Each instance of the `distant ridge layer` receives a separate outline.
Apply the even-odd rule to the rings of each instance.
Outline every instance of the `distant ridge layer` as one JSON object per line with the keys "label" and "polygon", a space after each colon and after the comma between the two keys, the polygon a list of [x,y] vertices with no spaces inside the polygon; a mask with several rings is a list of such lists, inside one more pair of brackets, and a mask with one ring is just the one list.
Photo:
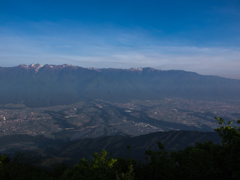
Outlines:
{"label": "distant ridge layer", "polygon": [[84,68],[67,64],[63,65],[48,65],[33,64],[29,65],[21,65],[14,67],[0,67],[0,104],[14,103],[17,104],[23,104],[29,107],[41,107],[48,106],[69,104],[84,100],[89,100],[100,99],[108,101],[129,101],[135,99],[143,100],[160,99],[164,97],[177,97],[225,101],[226,100],[240,100],[240,80],[228,79],[215,76],[208,76],[200,75],[196,73],[179,70],[174,70],[164,71],[151,68],[111,69],[104,69]]}

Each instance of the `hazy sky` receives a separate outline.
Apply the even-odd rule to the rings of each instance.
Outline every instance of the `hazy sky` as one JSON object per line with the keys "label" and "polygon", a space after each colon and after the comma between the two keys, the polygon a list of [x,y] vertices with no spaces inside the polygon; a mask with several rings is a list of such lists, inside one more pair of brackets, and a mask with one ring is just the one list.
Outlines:
{"label": "hazy sky", "polygon": [[168,70],[171,69],[178,69],[197,72],[201,74],[216,75],[227,77],[240,79],[240,1],[238,0],[158,0],[154,1],[148,0],[88,0],[84,1],[78,0],[74,1],[68,0],[0,0],[0,66],[5,67],[34,63],[45,64],[70,64],[84,67],[109,68],[154,67],[153,68]]}

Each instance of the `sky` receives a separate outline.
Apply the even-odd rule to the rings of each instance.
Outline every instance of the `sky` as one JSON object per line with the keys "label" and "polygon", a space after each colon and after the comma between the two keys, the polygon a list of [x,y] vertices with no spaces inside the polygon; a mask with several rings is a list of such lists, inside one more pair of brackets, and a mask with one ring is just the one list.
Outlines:
{"label": "sky", "polygon": [[106,68],[117,68],[150,67],[165,70],[182,70],[195,72],[206,75],[216,75],[229,78],[240,79],[240,0],[138,0],[67,0],[0,0],[0,67],[10,67],[22,64],[29,65],[33,63],[46,64],[69,64],[83,67]]}

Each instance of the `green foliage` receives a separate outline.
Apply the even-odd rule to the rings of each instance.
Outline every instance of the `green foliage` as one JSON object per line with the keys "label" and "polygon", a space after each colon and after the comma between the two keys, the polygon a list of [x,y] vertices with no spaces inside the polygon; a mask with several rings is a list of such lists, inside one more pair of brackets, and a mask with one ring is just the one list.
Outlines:
{"label": "green foliage", "polygon": [[32,154],[29,154],[21,152],[16,152],[14,156],[11,159],[9,155],[0,155],[0,179],[7,180],[31,180],[36,179],[34,180],[43,179],[48,179],[49,176],[47,171],[46,171],[35,166],[38,161]]}
{"label": "green foliage", "polygon": [[125,158],[118,157],[117,160],[116,167],[115,165],[116,171],[116,179],[119,180],[134,180],[135,172],[134,170],[136,170],[138,166],[137,165],[137,161],[133,159],[130,158],[130,154],[131,146],[129,145],[127,146],[128,152]]}
{"label": "green foliage", "polygon": [[158,142],[159,151],[156,151],[148,150],[145,152],[147,163],[143,165],[142,172],[144,173],[138,178],[141,179],[146,179],[159,180],[157,179],[169,180],[174,179],[174,161],[169,157],[168,152],[164,150],[164,146],[162,143]]}
{"label": "green foliage", "polygon": [[115,175],[114,165],[117,161],[117,160],[110,157],[106,157],[107,153],[105,150],[102,150],[102,152],[98,154],[99,153],[94,153],[93,158],[90,162],[84,159],[84,158],[80,160],[79,164],[74,165],[72,169],[66,171],[64,175],[63,174],[63,179],[70,179],[75,180],[73,179],[92,180],[96,179],[101,180],[110,179],[114,179]]}
{"label": "green foliage", "polygon": [[[222,145],[220,150],[224,159],[225,171],[226,171],[230,174],[233,179],[240,179],[240,154],[239,156],[240,148],[240,133],[239,129],[240,127],[234,126],[232,127],[231,125],[232,121],[229,121],[227,126],[223,119],[222,121],[221,119],[221,127],[216,128],[215,130],[222,138]],[[214,118],[218,121],[222,118],[216,117]],[[240,123],[240,119],[239,118],[237,122],[238,124]]]}
{"label": "green foliage", "polygon": [[[224,119],[216,117],[215,118],[221,126],[215,129],[222,138],[222,144],[215,144],[211,141],[207,141],[204,143],[197,143],[182,150],[171,152],[170,153],[164,150],[164,145],[160,142],[158,142],[159,151],[146,150],[146,163],[142,163],[130,158],[131,145],[127,146],[128,152],[125,158],[118,157],[114,160],[104,149],[99,153],[94,153],[93,158],[89,161],[83,158],[71,168],[64,164],[57,165],[50,171],[42,169],[36,166],[38,160],[31,154],[25,154],[21,152],[17,152],[11,159],[9,155],[0,155],[0,179],[7,180],[38,180],[42,179],[47,180],[75,180],[79,179],[84,180],[105,180],[109,179],[122,180],[199,180],[212,179],[210,180],[240,179],[240,134],[239,127],[235,126],[232,126],[232,121],[225,123]],[[240,123],[240,119],[236,122]]]}
{"label": "green foliage", "polygon": [[218,152],[220,145],[216,145],[211,142],[206,142],[204,143],[196,143],[195,146],[190,146],[183,150],[182,150],[175,152],[171,152],[171,157],[175,162],[176,163],[175,167],[175,171],[178,176],[178,179],[184,179],[188,180],[194,179],[198,180],[205,179],[219,179],[221,176],[221,171],[218,167],[218,162],[216,156],[218,156]]}

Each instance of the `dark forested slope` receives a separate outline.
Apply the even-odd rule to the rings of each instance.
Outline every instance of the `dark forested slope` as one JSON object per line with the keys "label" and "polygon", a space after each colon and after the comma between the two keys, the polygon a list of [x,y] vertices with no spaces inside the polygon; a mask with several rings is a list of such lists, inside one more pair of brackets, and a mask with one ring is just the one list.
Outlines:
{"label": "dark forested slope", "polygon": [[[223,118],[215,117],[221,127],[214,129],[218,134],[181,131],[174,131],[162,134],[158,133],[148,134],[150,135],[139,136],[140,139],[134,138],[124,137],[122,143],[120,136],[114,137],[106,137],[95,139],[87,139],[87,141],[77,141],[63,145],[52,151],[51,158],[46,159],[46,147],[39,152],[45,159],[45,163],[50,162],[56,162],[55,168],[47,169],[37,166],[38,162],[37,157],[26,153],[17,153],[12,156],[7,154],[5,155],[0,154],[0,179],[12,180],[23,179],[29,180],[34,179],[58,180],[63,179],[81,179],[86,180],[93,179],[106,180],[104,179],[141,180],[156,180],[160,179],[173,180],[193,180],[214,179],[212,180],[240,179],[240,160],[239,156],[240,142],[240,136],[239,127],[235,126],[231,126],[232,121],[225,122]],[[121,152],[121,146],[126,144],[123,142],[131,143],[135,148],[131,151],[131,145],[127,146],[128,151],[125,158],[120,157],[114,158],[108,155],[107,151],[103,149],[100,153],[95,152],[90,160],[82,159],[77,163],[77,159],[83,155],[81,149],[87,149],[89,154],[93,147],[97,152],[100,147],[105,149],[113,147]],[[158,141],[162,139],[167,144],[175,143],[186,144],[190,145],[181,150],[167,152],[164,148],[164,144]],[[144,163],[130,157],[129,152],[137,156],[137,150],[145,148],[146,161]],[[61,164],[62,160],[71,160],[74,165],[69,168],[66,164]],[[158,150],[151,148],[156,140],[157,142]],[[201,143],[205,139],[212,139],[216,142],[207,141]],[[187,143],[192,137],[195,140],[189,144]],[[221,139],[221,144],[214,144]],[[236,123],[240,124],[240,118]],[[208,134],[212,138],[207,138]],[[61,153],[62,157],[57,157]],[[199,143],[192,144],[197,141]]]}
{"label": "dark forested slope", "polygon": [[197,142],[203,143],[205,141],[210,140],[216,143],[221,143],[221,139],[217,133],[213,132],[184,131],[171,131],[167,132],[162,132],[152,133],[135,137],[121,136],[111,136],[95,138],[85,139],[69,142],[60,146],[54,150],[54,155],[61,157],[70,157],[72,160],[77,159],[85,158],[90,159],[94,152],[100,152],[103,148],[109,152],[114,152],[113,156],[117,156],[124,157],[127,153],[127,146],[131,144],[131,157],[135,159],[144,160],[144,152],[149,149],[154,150],[158,150],[157,142],[163,143],[166,150],[169,151],[173,151],[183,149],[188,146],[193,145]]}
{"label": "dark forested slope", "polygon": [[28,142],[30,146],[35,147],[35,151],[41,157],[43,165],[47,165],[49,166],[62,161],[67,160],[68,163],[73,164],[78,162],[78,160],[82,158],[91,159],[94,152],[101,152],[103,148],[109,152],[113,152],[114,157],[118,156],[125,157],[128,151],[126,147],[131,144],[131,152],[130,156],[135,159],[139,160],[144,161],[144,152],[147,150],[158,150],[157,142],[160,142],[164,144],[167,151],[174,151],[178,150],[183,149],[188,146],[193,145],[197,142],[203,143],[205,141],[210,140],[216,144],[221,142],[221,139],[217,133],[213,132],[184,131],[170,131],[168,132],[160,132],[152,133],[135,137],[125,136],[105,136],[97,138],[90,138],[67,142],[64,142],[60,140],[54,140],[46,138],[42,136],[16,135],[6,136],[1,137],[0,140],[1,148],[6,147],[4,152],[9,152],[11,148],[18,150],[24,147],[24,149],[28,149],[25,143],[22,147],[20,143]]}

